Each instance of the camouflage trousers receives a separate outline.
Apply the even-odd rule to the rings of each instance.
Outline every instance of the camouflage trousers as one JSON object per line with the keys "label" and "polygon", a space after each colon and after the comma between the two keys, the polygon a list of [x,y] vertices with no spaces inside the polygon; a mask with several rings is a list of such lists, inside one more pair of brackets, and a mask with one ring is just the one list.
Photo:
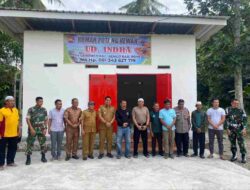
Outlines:
{"label": "camouflage trousers", "polygon": [[46,137],[43,133],[43,130],[46,130],[40,127],[36,127],[34,128],[36,132],[35,136],[32,136],[30,132],[28,134],[27,141],[26,139],[27,142],[26,155],[31,155],[33,150],[34,144],[34,143],[37,137],[41,150],[42,153],[46,153],[47,149],[46,142]]}
{"label": "camouflage trousers", "polygon": [[247,150],[246,152],[246,147],[244,138],[240,130],[236,130],[238,131],[230,131],[229,139],[231,144],[231,149],[232,153],[236,153],[237,151],[237,146],[236,142],[237,140],[240,150],[241,154],[246,154]]}

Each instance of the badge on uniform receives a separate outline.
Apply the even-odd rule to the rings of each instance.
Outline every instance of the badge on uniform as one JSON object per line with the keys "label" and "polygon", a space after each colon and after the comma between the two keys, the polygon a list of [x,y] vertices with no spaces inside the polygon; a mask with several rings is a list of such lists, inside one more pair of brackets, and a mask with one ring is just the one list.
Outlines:
{"label": "badge on uniform", "polygon": [[126,113],[128,117],[129,113],[129,112]]}

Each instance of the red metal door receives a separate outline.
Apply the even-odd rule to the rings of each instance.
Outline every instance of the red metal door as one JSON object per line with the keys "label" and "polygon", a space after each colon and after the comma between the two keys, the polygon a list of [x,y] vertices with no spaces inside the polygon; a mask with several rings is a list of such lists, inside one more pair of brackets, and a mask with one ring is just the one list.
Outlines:
{"label": "red metal door", "polygon": [[[117,75],[100,75],[96,74],[94,75],[90,75],[89,80],[89,100],[94,101],[95,103],[96,110],[98,110],[99,106],[104,104],[104,100],[105,96],[110,96],[112,99],[112,104],[116,109],[117,107]],[[116,124],[115,125],[114,130],[116,133],[117,129]]]}
{"label": "red metal door", "polygon": [[167,99],[171,100],[171,104],[172,102],[172,85],[171,74],[157,74],[156,77],[156,94],[157,100],[162,108],[164,105],[164,100]]}

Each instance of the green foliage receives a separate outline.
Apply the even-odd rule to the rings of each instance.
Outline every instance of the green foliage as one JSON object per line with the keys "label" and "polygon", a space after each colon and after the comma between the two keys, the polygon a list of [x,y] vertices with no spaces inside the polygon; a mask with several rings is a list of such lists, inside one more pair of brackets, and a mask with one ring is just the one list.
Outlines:
{"label": "green foliage", "polygon": [[[19,8],[36,9],[46,9],[44,5],[41,0],[0,0],[0,6],[5,7]],[[57,3],[61,5],[63,4],[61,0],[48,0],[49,3]]]}
{"label": "green foliage", "polygon": [[3,101],[5,97],[5,96],[9,95],[13,95],[14,84],[15,80],[15,73],[18,72],[20,72],[16,69],[17,68],[6,64],[0,64],[0,97],[0,107],[4,106],[3,105]]}
{"label": "green foliage", "polygon": [[140,14],[141,15],[146,15],[161,14],[161,10],[165,8],[166,10],[166,6],[159,2],[160,1],[154,0],[135,0],[130,3],[121,7],[120,10],[124,10],[128,13]]}
{"label": "green foliage", "polygon": [[6,34],[2,32],[0,32],[0,64],[8,64],[21,63],[22,57],[22,48],[21,44],[14,40],[9,36]]}
{"label": "green foliage", "polygon": [[[246,86],[247,82],[247,77],[249,77],[250,67],[249,69],[250,61],[250,11],[250,4],[248,0],[241,0],[241,5],[240,9],[241,13],[241,43],[237,46],[234,45],[234,32],[235,28],[234,23],[235,16],[233,6],[233,0],[185,0],[188,9],[190,14],[199,15],[223,15],[230,16],[227,26],[221,31],[215,35],[206,43],[200,46],[197,52],[197,57],[198,63],[197,67],[198,73],[198,98],[208,104],[210,99],[214,97],[219,97],[222,101],[222,106],[227,106],[230,101],[230,99],[234,97],[234,70],[236,66],[241,66],[243,69],[243,85]],[[248,108],[250,104],[250,99],[244,94],[246,108]]]}

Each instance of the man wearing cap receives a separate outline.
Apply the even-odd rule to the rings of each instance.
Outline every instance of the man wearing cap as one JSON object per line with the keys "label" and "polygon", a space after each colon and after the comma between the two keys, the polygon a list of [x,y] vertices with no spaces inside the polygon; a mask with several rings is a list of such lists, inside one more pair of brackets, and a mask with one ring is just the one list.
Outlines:
{"label": "man wearing cap", "polygon": [[17,149],[18,138],[21,134],[21,127],[19,123],[19,115],[18,110],[14,107],[15,105],[14,97],[8,95],[5,99],[5,105],[4,107],[0,109],[0,170],[3,170],[4,168],[5,161],[6,157],[6,147],[7,149],[7,166],[16,166],[15,162],[14,161]]}
{"label": "man wearing cap", "polygon": [[81,121],[82,133],[83,148],[82,157],[83,160],[87,160],[87,158],[94,159],[93,152],[95,140],[96,130],[96,124],[97,114],[95,110],[94,109],[95,103],[92,101],[91,100],[88,104],[88,109],[82,111]]}
{"label": "man wearing cap", "polygon": [[47,160],[45,156],[46,150],[47,152],[46,141],[46,135],[47,131],[48,119],[47,111],[43,106],[42,108],[43,102],[43,98],[41,97],[37,97],[36,100],[36,105],[28,109],[28,112],[26,117],[26,121],[28,125],[28,132],[27,143],[26,154],[27,156],[26,165],[30,165],[31,163],[31,156],[35,140],[38,139],[40,145],[41,151],[41,156],[42,154],[41,160],[44,164]]}
{"label": "man wearing cap", "polygon": [[145,106],[144,105],[144,100],[143,98],[139,98],[138,101],[138,106],[134,107],[132,111],[132,117],[134,124],[134,158],[138,158],[138,147],[140,136],[141,136],[143,144],[143,152],[144,156],[148,158],[149,157],[148,150],[147,140],[148,136],[147,133],[147,129],[149,125],[150,121],[150,116],[148,108]]}
{"label": "man wearing cap", "polygon": [[111,154],[113,137],[112,138],[113,132],[113,124],[115,120],[115,113],[116,111],[114,107],[112,106],[111,105],[111,98],[110,96],[106,96],[105,99],[105,104],[99,107],[98,114],[100,120],[99,131],[99,154],[98,159],[102,159],[104,157],[104,153],[105,141],[107,142],[107,155],[109,158],[113,158],[113,155]]}
{"label": "man wearing cap", "polygon": [[80,126],[81,122],[80,121],[82,110],[78,107],[79,103],[78,99],[77,98],[73,98],[71,102],[72,104],[72,106],[66,109],[64,113],[64,117],[66,124],[66,156],[65,160],[67,161],[70,160],[71,156],[74,159],[79,159],[79,157],[77,155],[78,146],[79,136]]}
{"label": "man wearing cap", "polygon": [[205,133],[206,129],[207,121],[206,113],[202,110],[202,104],[200,101],[196,103],[196,107],[197,109],[192,112],[191,117],[192,121],[193,139],[193,148],[194,154],[193,152],[192,157],[194,157],[198,156],[198,146],[199,148],[199,154],[200,158],[204,159],[205,141]]}
{"label": "man wearing cap", "polygon": [[189,143],[189,131],[191,127],[190,116],[189,110],[185,107],[184,106],[184,101],[185,100],[181,99],[179,100],[178,101],[178,106],[174,108],[176,113],[176,124],[175,122],[176,130],[175,138],[177,149],[177,157],[181,156],[182,154],[186,157],[189,157],[188,153]]}

